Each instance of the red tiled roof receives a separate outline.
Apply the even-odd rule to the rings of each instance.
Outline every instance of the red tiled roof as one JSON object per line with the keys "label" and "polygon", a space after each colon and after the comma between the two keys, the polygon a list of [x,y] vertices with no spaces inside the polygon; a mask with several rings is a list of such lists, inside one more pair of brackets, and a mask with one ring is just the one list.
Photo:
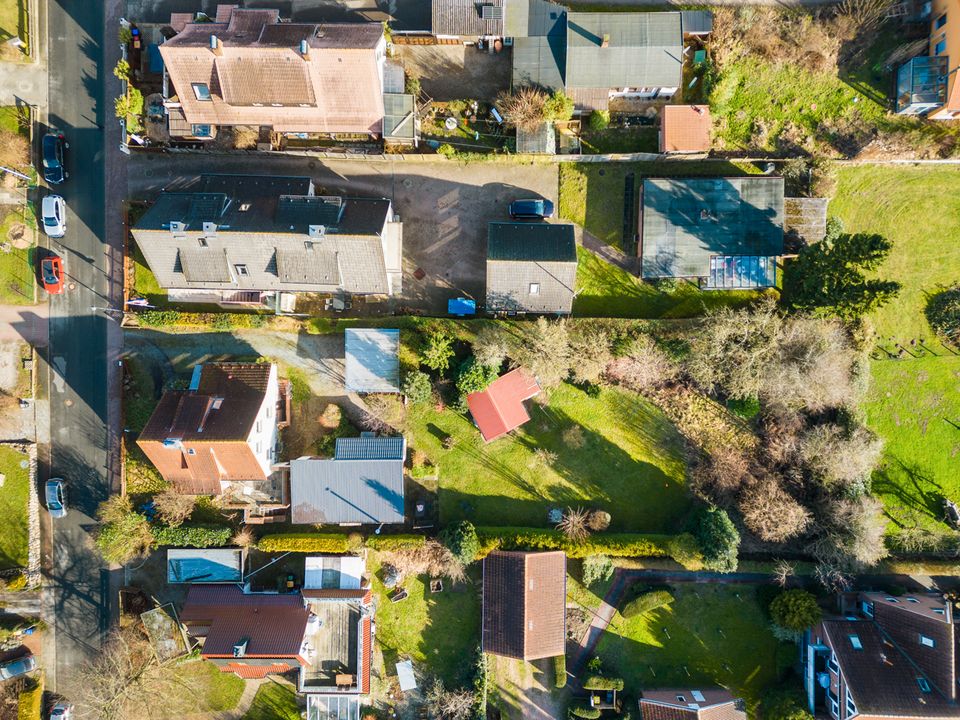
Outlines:
{"label": "red tiled roof", "polygon": [[481,392],[469,394],[467,400],[471,414],[485,441],[490,442],[520,426],[530,419],[523,402],[540,393],[540,387],[536,379],[522,368],[517,368],[494,381],[487,389]]}
{"label": "red tiled roof", "polygon": [[260,658],[296,658],[300,652],[309,613],[300,594],[287,595],[245,594],[235,586],[191,585],[181,613],[181,620],[188,626],[202,626],[208,628],[202,652],[203,657],[233,657],[233,647],[245,639],[247,643],[246,656]]}
{"label": "red tiled roof", "polygon": [[360,671],[362,675],[362,679],[361,694],[369,694],[370,690],[370,684],[372,648],[371,617],[364,617],[362,620],[362,654]]}
{"label": "red tiled roof", "polygon": [[230,663],[220,667],[221,672],[231,672],[243,679],[261,679],[273,674],[283,674],[291,670],[294,666],[281,663],[274,663],[267,665],[247,665],[240,663]]}
{"label": "red tiled roof", "polygon": [[663,109],[661,119],[661,152],[707,152],[710,148],[710,135],[712,123],[709,107],[705,105],[666,105]]}

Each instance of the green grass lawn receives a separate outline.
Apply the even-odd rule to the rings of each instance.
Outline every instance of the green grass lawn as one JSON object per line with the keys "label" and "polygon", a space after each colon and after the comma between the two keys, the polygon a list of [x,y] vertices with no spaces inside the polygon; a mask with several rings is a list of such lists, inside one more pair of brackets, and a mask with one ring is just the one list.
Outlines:
{"label": "green grass lawn", "polygon": [[574,300],[573,311],[574,316],[594,317],[651,318],[687,318],[702,315],[705,311],[725,306],[739,307],[757,301],[763,294],[759,291],[701,291],[695,284],[680,280],[672,292],[662,292],[651,283],[643,282],[633,275],[601,258],[588,250],[578,248],[577,294]]}
{"label": "green grass lawn", "polygon": [[613,583],[613,575],[607,580],[597,582],[590,586],[586,586],[581,582],[582,574],[582,560],[568,559],[567,600],[590,610],[597,610],[600,606],[605,595]]}
{"label": "green grass lawn", "polygon": [[475,653],[480,641],[479,566],[475,565],[470,582],[462,588],[452,589],[446,579],[444,592],[431,594],[422,577],[406,577],[402,585],[408,592],[408,597],[397,603],[391,602],[379,577],[380,561],[373,556],[368,563],[373,579],[373,590],[377,597],[376,640],[383,654],[387,675],[394,675],[396,662],[409,658],[428,672],[438,676],[449,686],[458,686],[470,681],[474,671]]}
{"label": "green grass lawn", "polygon": [[[936,342],[923,312],[928,298],[942,287],[960,280],[960,231],[954,219],[960,215],[960,168],[863,167],[840,168],[836,193],[829,211],[842,218],[848,232],[878,232],[893,242],[893,250],[878,274],[903,283],[899,296],[871,316],[880,346],[892,351],[895,341],[917,353],[910,340],[922,340],[938,357],[873,360],[871,364],[872,380],[867,403],[867,423],[888,443],[882,469],[875,475],[874,488],[884,499],[894,518],[914,511],[931,524],[942,518],[941,494],[960,501],[960,478],[955,467],[960,449],[960,432],[951,423],[960,423],[960,359]],[[875,358],[887,358],[884,352],[876,352]]]}
{"label": "green grass lawn", "polygon": [[702,685],[722,685],[744,698],[753,709],[764,689],[778,680],[778,669],[788,666],[796,657],[796,648],[792,645],[780,645],[768,628],[769,623],[756,599],[754,585],[678,585],[673,591],[675,600],[672,605],[626,620],[617,612],[609,629],[603,634],[597,649],[606,675],[623,678],[630,693],[645,687],[686,687]]}
{"label": "green grass lawn", "polygon": [[301,716],[297,700],[297,695],[292,685],[276,682],[267,682],[258,689],[251,706],[247,713],[243,715],[243,720],[300,720]]}
{"label": "green grass lawn", "polygon": [[[28,0],[0,0],[0,43],[2,43],[2,50],[0,50],[0,59],[11,60],[26,59],[29,41],[28,20]],[[19,50],[6,45],[6,41],[14,37],[18,37],[26,44]]]}
{"label": "green grass lawn", "polygon": [[36,221],[31,208],[24,206],[8,213],[0,224],[0,243],[10,243],[9,234],[12,227],[21,224],[26,227],[26,237],[31,247],[22,248],[12,247],[12,242],[9,252],[0,251],[0,304],[10,304],[27,305],[35,303],[36,272],[35,267],[35,247]]}
{"label": "green grass lawn", "polygon": [[134,243],[132,247],[132,256],[134,264],[134,286],[131,290],[131,296],[146,298],[150,304],[162,309],[168,306],[167,292],[160,286],[155,276],[149,268],[139,247]]}
{"label": "green grass lawn", "polygon": [[[517,431],[486,445],[475,427],[466,417],[449,410],[439,413],[431,408],[413,408],[408,421],[408,435],[440,470],[439,504],[442,524],[465,518],[479,525],[546,526],[549,507],[582,505],[606,510],[612,514],[611,530],[641,532],[669,532],[688,507],[681,436],[657,408],[637,395],[617,389],[604,389],[596,399],[570,384],[564,384],[551,391],[549,407],[530,405],[532,420]],[[534,452],[541,448],[557,455],[552,462]],[[450,451],[441,445],[447,435],[456,439]]]}
{"label": "green grass lawn", "polygon": [[656,127],[638,127],[636,128],[611,128],[601,131],[584,130],[581,135],[581,141],[584,152],[594,154],[621,153],[636,153],[640,152],[657,153],[659,149],[658,131]]}
{"label": "green grass lawn", "polygon": [[25,453],[3,444],[0,448],[0,472],[5,476],[0,497],[0,569],[6,569],[26,566],[28,558],[28,529],[27,510],[29,487],[29,469],[20,466],[28,461],[28,457]]}
{"label": "green grass lawn", "polygon": [[[760,169],[749,163],[735,162],[676,161],[671,162],[601,163],[562,163],[559,170],[559,216],[583,227],[598,238],[617,247],[622,247],[624,235],[624,207],[625,181],[628,174],[634,175],[634,203],[637,197],[643,177],[684,176],[739,176],[759,173]],[[636,232],[636,211],[633,226],[629,231],[631,238]]]}

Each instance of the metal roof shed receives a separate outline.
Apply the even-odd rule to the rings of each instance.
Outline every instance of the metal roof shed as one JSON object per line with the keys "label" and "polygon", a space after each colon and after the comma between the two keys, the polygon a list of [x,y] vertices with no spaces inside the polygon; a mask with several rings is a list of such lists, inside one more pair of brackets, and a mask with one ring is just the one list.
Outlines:
{"label": "metal roof shed", "polygon": [[200,583],[208,584],[219,583],[241,583],[243,578],[243,549],[210,549],[172,548],[167,550],[167,582],[171,584]]}
{"label": "metal roof shed", "polygon": [[399,393],[399,329],[346,329],[345,334],[346,362],[345,385],[348,391],[364,393]]}

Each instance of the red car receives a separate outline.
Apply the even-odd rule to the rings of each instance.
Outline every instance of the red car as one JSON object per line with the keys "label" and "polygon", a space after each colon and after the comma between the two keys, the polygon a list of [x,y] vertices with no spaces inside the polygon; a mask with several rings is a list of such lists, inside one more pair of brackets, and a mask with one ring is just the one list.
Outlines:
{"label": "red car", "polygon": [[61,294],[63,291],[63,282],[62,261],[59,256],[54,255],[44,258],[41,262],[41,273],[44,289],[51,294]]}

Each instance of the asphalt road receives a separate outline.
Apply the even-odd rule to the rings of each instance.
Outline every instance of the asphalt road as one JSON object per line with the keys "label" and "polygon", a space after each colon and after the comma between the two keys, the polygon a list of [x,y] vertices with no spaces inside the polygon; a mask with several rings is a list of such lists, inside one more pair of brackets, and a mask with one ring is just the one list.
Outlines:
{"label": "asphalt road", "polygon": [[48,125],[64,132],[70,145],[66,163],[70,178],[55,191],[67,200],[67,236],[50,242],[50,249],[63,256],[68,285],[65,294],[52,298],[49,322],[50,465],[48,474],[65,478],[69,516],[53,523],[52,558],[47,564],[47,583],[53,606],[55,658],[45,658],[51,690],[68,691],[72,671],[98,650],[110,623],[110,573],[93,546],[90,533],[97,505],[109,495],[114,478],[116,438],[108,429],[117,425],[116,410],[108,389],[112,378],[108,368],[108,344],[115,331],[108,326],[114,322],[105,312],[93,308],[108,307],[115,287],[110,281],[116,259],[105,242],[105,180],[104,123],[112,121],[112,101],[104,99],[104,22],[105,3],[52,0],[48,5],[49,89]]}

